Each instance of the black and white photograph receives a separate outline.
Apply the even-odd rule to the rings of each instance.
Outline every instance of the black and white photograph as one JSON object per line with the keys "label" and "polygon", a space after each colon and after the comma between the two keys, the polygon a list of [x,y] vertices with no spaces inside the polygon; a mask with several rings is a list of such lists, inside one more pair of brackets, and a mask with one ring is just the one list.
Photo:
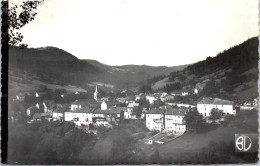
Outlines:
{"label": "black and white photograph", "polygon": [[258,0],[8,0],[2,0],[2,49],[1,154],[2,163],[14,165],[58,165],[152,164],[231,164],[258,163],[259,124],[258,120],[259,100],[258,85],[259,35]]}

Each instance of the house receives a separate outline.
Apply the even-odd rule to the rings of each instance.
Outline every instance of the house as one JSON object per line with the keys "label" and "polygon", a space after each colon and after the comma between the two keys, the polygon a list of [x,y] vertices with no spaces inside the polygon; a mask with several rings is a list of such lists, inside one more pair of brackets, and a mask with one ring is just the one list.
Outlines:
{"label": "house", "polygon": [[184,117],[186,113],[186,111],[185,109],[175,108],[169,108],[171,109],[167,109],[165,113],[165,126],[166,132],[174,133],[179,134],[183,134],[186,130],[186,125],[184,121]]}
{"label": "house", "polygon": [[102,125],[107,127],[111,127],[111,126],[107,124],[112,122],[116,124],[120,121],[121,114],[125,111],[126,111],[126,108],[124,107],[110,107],[110,108],[106,110],[96,109],[93,112],[93,122],[96,126],[100,126]]}
{"label": "house", "polygon": [[109,101],[109,97],[103,97],[102,96],[101,101]]}
{"label": "house", "polygon": [[194,108],[197,106],[193,105],[184,103],[174,103],[168,102],[165,104],[172,106],[176,106],[178,108]]}
{"label": "house", "polygon": [[153,95],[155,98],[155,100],[159,100],[157,99],[163,100],[161,99],[168,95],[166,92],[156,92],[158,93],[154,93]]}
{"label": "house", "polygon": [[182,96],[186,96],[190,94],[189,93],[188,91],[182,91]]}
{"label": "house", "polygon": [[94,99],[77,99],[79,100],[75,100],[71,105],[71,111],[81,109],[84,107],[96,108],[101,106],[100,105],[98,101]]}
{"label": "house", "polygon": [[233,109],[234,102],[232,101],[225,100],[217,98],[212,98],[206,97],[208,98],[204,98],[199,102],[197,104],[197,108],[198,112],[204,116],[204,117],[209,116],[213,108],[216,108],[223,111],[226,114],[235,114],[235,110],[234,112]]}
{"label": "house", "polygon": [[121,98],[117,98],[116,101],[118,101],[120,103],[126,103],[127,99],[123,97],[119,97]]}
{"label": "house", "polygon": [[92,123],[93,122],[92,119],[92,114],[95,109],[96,108],[82,107],[84,108],[68,111],[67,110],[64,114],[64,121],[69,121],[73,122],[78,126],[86,126]]}
{"label": "house", "polygon": [[149,130],[153,130],[160,131],[160,133],[163,129],[164,131],[164,114],[166,110],[167,109],[161,108],[151,108],[146,114],[146,126]]}
{"label": "house", "polygon": [[21,102],[24,101],[25,97],[26,96],[21,93],[15,96],[17,97],[13,100],[17,100]]}
{"label": "house", "polygon": [[27,116],[31,116],[38,112],[39,112],[39,111],[38,107],[34,106],[30,107],[27,109]]}
{"label": "house", "polygon": [[101,110],[107,110],[107,105],[105,101],[104,100],[101,104]]}
{"label": "house", "polygon": [[110,101],[106,101],[106,103],[108,108],[112,107],[116,107],[120,105],[121,103],[115,100],[108,100]]}
{"label": "house", "polygon": [[139,93],[141,94],[135,95],[135,101],[142,100],[144,100],[146,96],[144,93]]}
{"label": "house", "polygon": [[105,120],[107,119],[101,118],[97,119],[96,120],[95,125],[98,126],[103,126],[108,128],[112,128],[112,125],[107,121]]}
{"label": "house", "polygon": [[54,101],[50,100],[45,100],[47,101],[43,101],[44,111],[45,112],[52,112],[54,109],[55,105]]}
{"label": "house", "polygon": [[120,116],[121,116],[121,112],[126,110],[126,108],[124,107],[110,107],[110,108],[106,110],[96,109],[93,111],[93,118],[104,118],[108,120],[109,121],[119,120]]}
{"label": "house", "polygon": [[183,134],[186,130],[186,125],[184,121],[184,117],[187,111],[186,109],[180,108],[173,108],[169,106],[163,106],[165,107],[155,108],[151,108],[146,114],[146,127],[150,130],[155,130],[160,132],[165,131],[169,133],[179,134]]}
{"label": "house", "polygon": [[39,93],[36,92],[35,95],[36,98],[39,98]]}
{"label": "house", "polygon": [[48,121],[51,121],[52,119],[52,113],[35,113],[33,116],[32,122],[33,121],[40,121],[44,119]]}
{"label": "house", "polygon": [[43,113],[46,109],[46,107],[42,104],[44,103],[36,103],[35,106],[32,106],[28,108],[26,112],[27,112],[27,116],[32,116],[36,113]]}
{"label": "house", "polygon": [[165,95],[159,99],[161,99],[161,101],[166,102],[167,101],[174,100],[174,96],[172,95],[167,95],[169,94]]}
{"label": "house", "polygon": [[57,106],[57,108],[53,110],[52,115],[53,121],[58,121],[56,120],[63,121],[64,119],[64,114],[67,110],[66,106],[60,105],[62,106]]}
{"label": "house", "polygon": [[155,100],[156,100],[154,96],[150,95],[147,95],[146,97],[146,101],[147,101],[151,104],[153,104]]}
{"label": "house", "polygon": [[134,100],[133,102],[129,102],[127,105],[127,108],[125,112],[124,113],[124,118],[127,119],[136,119],[136,117],[132,115],[133,109],[134,107],[138,107],[139,105],[139,103],[136,103]]}

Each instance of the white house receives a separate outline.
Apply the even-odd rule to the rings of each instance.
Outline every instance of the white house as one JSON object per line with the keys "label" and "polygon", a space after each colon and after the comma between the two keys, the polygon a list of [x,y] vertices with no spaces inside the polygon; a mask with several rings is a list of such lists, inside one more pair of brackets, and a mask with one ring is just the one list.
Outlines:
{"label": "white house", "polygon": [[164,114],[166,110],[161,108],[155,109],[157,108],[153,108],[149,110],[146,114],[146,127],[150,130],[154,130],[159,131],[161,132],[164,128]]}
{"label": "white house", "polygon": [[33,106],[27,109],[27,116],[32,116],[34,113],[39,112],[39,110],[38,112],[39,108],[35,106]]}
{"label": "white house", "polygon": [[56,120],[62,121],[63,119],[63,112],[56,112],[56,111],[52,113],[52,117],[53,121],[58,121]]}
{"label": "white house", "polygon": [[232,101],[224,100],[217,98],[204,98],[199,102],[197,104],[197,108],[198,112],[204,116],[204,117],[209,116],[213,108],[216,108],[223,111],[226,114],[235,114],[235,111],[233,111],[233,106],[234,102]]}
{"label": "white house", "polygon": [[167,109],[165,115],[165,128],[167,132],[175,133],[177,134],[181,134],[185,132],[186,130],[186,125],[183,119],[184,119],[185,113],[186,115],[186,110],[182,109],[174,108],[170,108],[172,109]]}
{"label": "white house", "polygon": [[53,109],[52,115],[53,121],[58,121],[56,120],[63,121],[64,119],[64,113],[65,113],[67,108],[65,107],[67,106],[62,105],[58,105],[58,106],[54,111]]}
{"label": "white house", "polygon": [[168,94],[160,98],[161,100],[161,101],[165,102],[170,100],[174,100],[174,96],[172,95],[168,95]]}
{"label": "white house", "polygon": [[92,115],[93,109],[86,107],[85,107],[80,110],[68,111],[64,113],[64,121],[70,121],[74,122],[77,126],[88,125],[91,123],[92,123]]}
{"label": "white house", "polygon": [[189,93],[188,91],[182,91],[182,96],[186,96],[190,94]]}
{"label": "white house", "polygon": [[155,100],[156,100],[154,96],[150,96],[148,95],[147,94],[146,99],[150,104],[153,104]]}
{"label": "white house", "polygon": [[101,110],[107,110],[107,105],[105,101],[104,100],[101,104]]}

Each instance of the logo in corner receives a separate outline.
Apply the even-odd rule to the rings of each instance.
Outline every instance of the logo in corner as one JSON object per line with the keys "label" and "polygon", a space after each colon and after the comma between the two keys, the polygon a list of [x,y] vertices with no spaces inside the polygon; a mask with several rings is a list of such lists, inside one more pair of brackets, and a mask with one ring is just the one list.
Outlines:
{"label": "logo in corner", "polygon": [[236,145],[236,150],[242,152],[247,152],[251,149],[252,145],[252,141],[249,136],[245,135],[243,135],[237,136],[236,134],[235,147]]}

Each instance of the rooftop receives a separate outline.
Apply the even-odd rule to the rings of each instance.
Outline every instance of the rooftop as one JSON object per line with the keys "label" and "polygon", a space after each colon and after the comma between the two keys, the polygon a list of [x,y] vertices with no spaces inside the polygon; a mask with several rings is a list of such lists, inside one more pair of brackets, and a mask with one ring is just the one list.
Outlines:
{"label": "rooftop", "polygon": [[197,103],[200,104],[207,104],[222,105],[232,105],[235,103],[233,101],[225,100],[217,98],[212,98],[206,97],[208,98],[204,98],[199,102]]}
{"label": "rooftop", "polygon": [[96,109],[94,110],[93,114],[120,114],[122,110],[123,112],[125,109],[125,107],[110,107],[110,108],[106,110]]}
{"label": "rooftop", "polygon": [[148,110],[147,114],[163,114],[167,111],[166,110],[165,108],[150,108],[152,109]]}
{"label": "rooftop", "polygon": [[62,113],[66,111],[68,109],[65,107],[58,107],[52,112],[61,113]]}
{"label": "rooftop", "polygon": [[77,99],[79,100],[75,100],[72,104],[77,105],[87,106],[94,105],[99,105],[99,103],[94,99]]}
{"label": "rooftop", "polygon": [[165,114],[168,115],[173,115],[184,116],[186,114],[186,110],[181,108],[169,108],[171,109],[167,109]]}
{"label": "rooftop", "polygon": [[131,102],[130,103],[129,102],[127,106],[128,108],[132,108],[140,105],[138,104],[140,103],[135,103]]}
{"label": "rooftop", "polygon": [[35,113],[33,116],[34,120],[35,119],[43,117],[48,117],[49,116],[50,118],[51,114],[52,113]]}
{"label": "rooftop", "polygon": [[92,113],[97,109],[88,107],[82,107],[84,108],[74,110],[72,111],[70,110],[65,112],[81,113]]}

